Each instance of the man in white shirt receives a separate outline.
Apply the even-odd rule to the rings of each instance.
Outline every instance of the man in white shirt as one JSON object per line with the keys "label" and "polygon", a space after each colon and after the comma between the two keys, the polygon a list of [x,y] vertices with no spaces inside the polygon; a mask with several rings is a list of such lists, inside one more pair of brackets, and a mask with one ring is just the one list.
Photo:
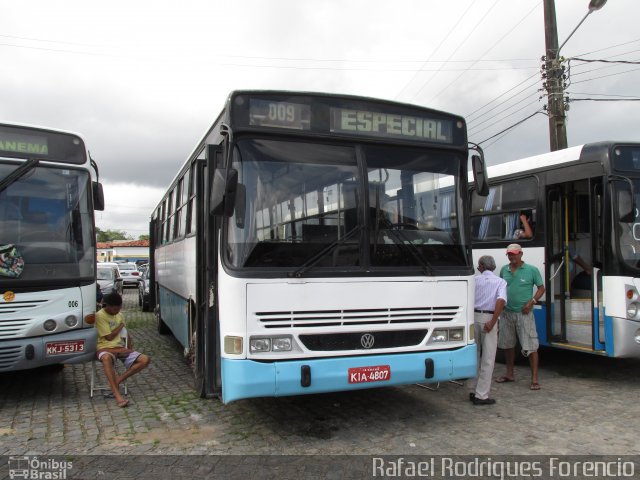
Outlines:
{"label": "man in white shirt", "polygon": [[477,378],[471,380],[470,387],[474,390],[469,395],[471,401],[476,405],[489,405],[494,404],[495,400],[489,397],[497,347],[498,339],[496,323],[507,301],[507,282],[493,273],[496,267],[495,261],[492,256],[485,255],[479,258],[477,270],[481,273],[475,277],[475,292],[474,321],[475,337],[478,349],[478,373]]}

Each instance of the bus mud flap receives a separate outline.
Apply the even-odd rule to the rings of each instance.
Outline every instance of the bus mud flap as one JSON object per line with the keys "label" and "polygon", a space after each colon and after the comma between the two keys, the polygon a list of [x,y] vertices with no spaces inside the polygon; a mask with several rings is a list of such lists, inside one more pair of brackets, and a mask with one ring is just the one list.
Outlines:
{"label": "bus mud flap", "polygon": [[426,360],[425,358],[425,378],[429,379],[434,377],[434,373],[435,369],[434,362],[431,358],[427,358]]}
{"label": "bus mud flap", "polygon": [[311,386],[311,370],[310,366],[306,365],[302,365],[304,366],[301,366],[301,386],[303,387],[307,387]]}

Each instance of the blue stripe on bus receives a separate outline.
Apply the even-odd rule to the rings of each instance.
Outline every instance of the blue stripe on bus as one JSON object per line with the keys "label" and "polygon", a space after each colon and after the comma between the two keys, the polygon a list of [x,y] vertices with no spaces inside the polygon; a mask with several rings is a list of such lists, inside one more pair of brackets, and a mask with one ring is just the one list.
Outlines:
{"label": "blue stripe on bus", "polygon": [[[473,377],[476,375],[476,344],[471,344],[459,349],[413,353],[314,359],[273,362],[260,362],[249,360],[222,359],[223,402],[226,403],[245,398],[302,395],[419,383],[433,383]],[[348,383],[348,368],[389,365],[391,373],[390,379],[386,381],[359,383]],[[302,366],[309,366],[311,371],[311,386],[301,387],[301,370]],[[425,359],[434,360],[434,376],[430,379],[425,378]]]}

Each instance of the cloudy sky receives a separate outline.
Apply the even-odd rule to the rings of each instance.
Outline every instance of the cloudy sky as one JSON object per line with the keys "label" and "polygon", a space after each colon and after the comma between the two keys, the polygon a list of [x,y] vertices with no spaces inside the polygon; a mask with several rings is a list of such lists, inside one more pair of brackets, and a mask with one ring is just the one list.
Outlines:
{"label": "cloudy sky", "polygon": [[[549,151],[548,118],[540,113],[545,105],[539,59],[545,54],[543,5],[541,0],[251,0],[124,1],[0,0],[0,93],[0,120],[61,128],[82,134],[99,165],[108,208],[97,216],[98,228],[124,230],[135,238],[147,232],[149,215],[178,169],[220,111],[229,92],[235,89],[277,89],[346,93],[401,101],[461,114],[468,119],[470,141],[482,142],[489,164]],[[640,141],[640,102],[631,100],[640,98],[640,64],[572,61],[568,91],[572,101],[568,115],[568,145],[609,139]],[[591,14],[561,50],[566,58],[640,62],[640,0],[611,0],[600,10]],[[556,0],[559,43],[564,41],[587,13],[589,0]],[[528,117],[532,117],[502,135],[498,133]]]}

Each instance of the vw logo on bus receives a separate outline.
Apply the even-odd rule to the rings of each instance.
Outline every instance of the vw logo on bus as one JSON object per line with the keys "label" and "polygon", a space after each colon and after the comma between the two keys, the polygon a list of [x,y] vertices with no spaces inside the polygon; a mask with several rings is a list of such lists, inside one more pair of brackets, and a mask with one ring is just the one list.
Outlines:
{"label": "vw logo on bus", "polygon": [[375,339],[373,335],[374,334],[366,333],[361,336],[360,342],[363,348],[368,349],[372,348],[374,346],[375,340]]}

